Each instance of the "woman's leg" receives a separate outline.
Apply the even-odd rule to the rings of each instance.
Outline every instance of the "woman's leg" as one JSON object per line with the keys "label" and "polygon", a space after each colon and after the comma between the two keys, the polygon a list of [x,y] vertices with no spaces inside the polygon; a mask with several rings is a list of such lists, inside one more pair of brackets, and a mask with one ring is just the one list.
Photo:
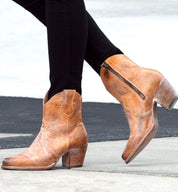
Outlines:
{"label": "woman's leg", "polygon": [[75,89],[79,93],[81,93],[81,84],[83,65],[87,41],[88,22],[87,21],[85,6],[83,0],[46,0],[46,22],[48,37],[49,58],[50,64],[50,78],[51,86],[49,92],[49,98],[55,94],[65,89]]}
{"label": "woman's leg", "polygon": [[29,148],[19,155],[4,159],[2,166],[3,169],[34,170],[50,169],[54,167],[61,156],[62,158],[62,163],[64,167],[75,167],[82,166],[87,147],[88,139],[85,127],[82,121],[81,110],[81,104],[82,104],[80,92],[81,92],[81,79],[83,62],[86,48],[87,36],[87,23],[85,7],[83,0],[46,0],[46,23],[48,35],[49,54],[50,66],[50,72],[51,87],[49,91],[46,95],[43,101],[43,117],[41,129],[36,138]]}
{"label": "woman's leg", "polygon": [[[106,59],[110,56],[117,54],[122,54],[122,51],[112,44],[111,42],[105,35],[101,30],[88,12],[86,12],[87,16],[88,26],[88,35],[85,59],[94,70],[100,75],[100,71],[101,65],[105,59]],[[14,1],[25,8],[27,10],[33,14],[37,19],[45,25],[46,25],[46,18],[45,13],[46,15],[46,9],[45,0],[12,0]]]}

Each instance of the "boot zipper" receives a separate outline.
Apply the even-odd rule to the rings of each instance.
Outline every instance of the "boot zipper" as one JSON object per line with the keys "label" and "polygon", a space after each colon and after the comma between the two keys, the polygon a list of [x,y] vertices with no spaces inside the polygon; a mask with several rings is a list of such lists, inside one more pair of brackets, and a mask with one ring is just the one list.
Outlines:
{"label": "boot zipper", "polygon": [[104,67],[105,69],[104,75],[106,76],[109,70],[112,74],[113,74],[123,82],[126,84],[136,92],[141,98],[141,99],[145,100],[146,99],[145,95],[132,84],[122,76],[110,66],[105,62],[104,62],[101,67]]}

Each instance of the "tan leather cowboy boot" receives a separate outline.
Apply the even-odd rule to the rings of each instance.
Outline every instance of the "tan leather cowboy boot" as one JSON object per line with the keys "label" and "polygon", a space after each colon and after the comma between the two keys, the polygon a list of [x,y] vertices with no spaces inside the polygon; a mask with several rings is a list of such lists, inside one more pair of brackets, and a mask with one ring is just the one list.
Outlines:
{"label": "tan leather cowboy boot", "polygon": [[61,92],[56,94],[51,99],[47,101],[48,95],[47,93],[45,97],[43,103],[43,117],[41,129],[38,135],[30,147],[24,152],[16,156],[4,159],[2,166],[3,169],[32,170],[39,170],[50,169],[54,167],[61,156],[63,166],[68,167],[75,167],[82,166],[84,159],[87,147],[87,143],[88,139],[86,130],[82,120],[81,111],[81,95],[74,90],[65,90]]}
{"label": "tan leather cowboy boot", "polygon": [[126,163],[128,163],[138,155],[141,151],[149,142],[153,138],[156,133],[158,128],[158,124],[156,111],[157,103],[158,103],[167,109],[171,110],[178,98],[175,91],[166,79],[157,71],[140,67],[133,63],[129,58],[122,54],[118,55],[114,55],[110,57],[101,65],[101,69],[100,74],[103,82],[106,88],[121,104],[124,109],[126,115],[129,123],[130,131],[130,136],[127,144],[122,156]]}

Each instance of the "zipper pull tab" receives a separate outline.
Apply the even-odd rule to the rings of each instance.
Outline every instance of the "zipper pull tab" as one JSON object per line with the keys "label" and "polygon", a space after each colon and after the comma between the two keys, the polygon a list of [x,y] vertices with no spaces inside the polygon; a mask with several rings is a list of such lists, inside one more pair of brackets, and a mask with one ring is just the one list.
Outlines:
{"label": "zipper pull tab", "polygon": [[108,75],[108,64],[104,62],[102,65],[102,67],[106,68],[105,69],[104,76],[107,77]]}

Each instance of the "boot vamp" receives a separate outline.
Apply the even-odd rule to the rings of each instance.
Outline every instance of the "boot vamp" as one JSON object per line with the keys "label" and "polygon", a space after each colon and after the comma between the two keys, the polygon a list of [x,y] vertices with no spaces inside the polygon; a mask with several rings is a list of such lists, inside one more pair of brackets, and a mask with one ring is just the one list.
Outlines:
{"label": "boot vamp", "polygon": [[44,156],[41,158],[36,154],[35,154],[32,156],[31,156],[27,153],[22,153],[24,154],[20,154],[12,157],[6,158],[4,160],[2,165],[4,166],[23,167],[27,168],[27,167],[31,168],[29,167],[40,167],[47,166],[51,165],[54,161],[54,156],[51,154],[42,155]]}
{"label": "boot vamp", "polygon": [[[8,158],[4,159],[3,164],[5,166],[14,166],[25,167],[32,166],[30,167],[41,166],[47,166],[58,160],[58,159],[66,150],[67,146],[68,145],[63,142],[64,140],[63,138],[59,139],[60,138],[54,139],[49,139],[48,135],[47,137],[47,132],[41,131],[40,132],[34,141],[29,148],[22,153],[18,155]],[[57,149],[55,151],[54,146],[54,145],[57,146],[58,150],[58,153],[56,153]]]}

